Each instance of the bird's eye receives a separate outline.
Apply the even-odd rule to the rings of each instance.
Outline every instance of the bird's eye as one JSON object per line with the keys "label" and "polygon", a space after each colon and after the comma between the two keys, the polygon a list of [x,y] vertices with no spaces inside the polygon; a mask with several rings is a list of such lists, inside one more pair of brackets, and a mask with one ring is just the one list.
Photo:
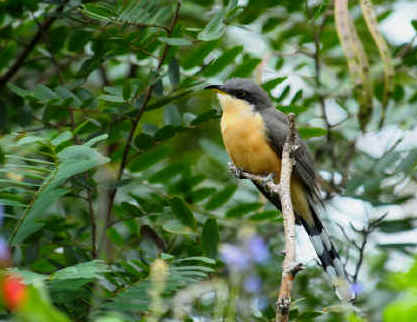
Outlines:
{"label": "bird's eye", "polygon": [[246,98],[247,94],[244,90],[237,90],[235,94],[236,97],[240,99],[242,99]]}

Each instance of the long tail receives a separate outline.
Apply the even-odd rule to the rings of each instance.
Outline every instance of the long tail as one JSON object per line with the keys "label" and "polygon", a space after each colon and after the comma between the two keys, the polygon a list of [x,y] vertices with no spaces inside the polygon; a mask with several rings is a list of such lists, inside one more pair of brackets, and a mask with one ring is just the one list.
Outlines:
{"label": "long tail", "polygon": [[[315,209],[310,205],[311,216],[313,217],[313,224],[309,224],[303,217],[296,214],[296,224],[302,224],[310,239],[322,266],[331,279],[333,285],[334,285],[337,296],[344,301],[353,301],[356,297],[346,276],[340,257],[327,232],[317,214]],[[265,196],[268,200],[276,206],[280,210],[282,209],[279,197],[275,195],[272,195],[260,185],[254,182],[253,182],[257,187]]]}
{"label": "long tail", "polygon": [[344,268],[339,255],[326,230],[315,211],[310,206],[314,221],[314,225],[309,225],[302,217],[298,218],[308,234],[314,248],[322,266],[331,279],[333,285],[334,285],[337,296],[342,300],[351,302],[356,298],[356,294],[352,290],[351,286],[346,276]]}

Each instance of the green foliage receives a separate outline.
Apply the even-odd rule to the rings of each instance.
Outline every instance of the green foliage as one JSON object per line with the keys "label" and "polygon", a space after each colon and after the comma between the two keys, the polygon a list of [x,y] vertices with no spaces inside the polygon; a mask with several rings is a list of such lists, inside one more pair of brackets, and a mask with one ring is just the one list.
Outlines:
{"label": "green foliage", "polygon": [[[233,77],[255,78],[270,96],[278,110],[297,114],[297,130],[310,148],[329,207],[322,214],[343,260],[348,259],[347,271],[353,274],[360,258],[362,265],[356,286],[362,291],[353,307],[340,304],[322,271],[311,261],[295,280],[290,318],[299,321],[413,321],[416,315],[416,265],[408,266],[416,247],[414,208],[417,156],[414,140],[417,95],[415,83],[417,49],[415,43],[389,43],[395,71],[390,92],[384,94],[384,65],[364,21],[358,3],[351,3],[349,8],[370,63],[370,76],[375,92],[367,132],[361,132],[358,100],[354,96],[354,85],[337,35],[332,2],[252,0],[190,1],[151,0],[147,1],[26,1],[0,0],[0,234],[0,248],[6,240],[12,252],[13,272],[22,276],[30,291],[30,300],[24,310],[14,314],[1,309],[0,319],[30,321],[143,321],[151,319],[273,321],[283,257],[282,215],[246,180],[236,181],[226,166],[230,159],[221,142],[218,125],[221,114],[214,94],[203,90],[207,84],[216,84]],[[375,1],[379,25],[402,9],[402,1]],[[250,254],[252,240],[263,240],[267,247]],[[369,232],[366,227],[385,212],[388,216]],[[366,246],[361,254],[358,249],[366,236]],[[334,230],[341,223],[346,235]],[[165,264],[156,275],[155,264]],[[408,22],[416,30],[416,20]]]}

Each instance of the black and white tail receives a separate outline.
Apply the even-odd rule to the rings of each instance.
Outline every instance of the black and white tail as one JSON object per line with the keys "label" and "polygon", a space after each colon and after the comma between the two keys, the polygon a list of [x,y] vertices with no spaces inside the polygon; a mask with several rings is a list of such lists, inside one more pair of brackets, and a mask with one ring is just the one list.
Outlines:
{"label": "black and white tail", "polygon": [[337,296],[342,300],[347,301],[353,301],[356,296],[353,291],[349,282],[346,277],[345,271],[339,255],[326,230],[316,213],[314,209],[311,209],[314,223],[312,225],[306,222],[301,216],[296,219],[302,224],[308,235],[311,241],[316,253],[319,258],[321,265],[331,279],[332,283],[335,288]]}
{"label": "black and white tail", "polygon": [[[337,296],[342,300],[352,302],[356,297],[347,278],[339,255],[330,239],[326,229],[325,229],[314,208],[310,205],[310,210],[312,218],[307,222],[303,217],[296,213],[296,224],[302,224],[308,235],[323,268],[329,276],[335,289]],[[253,182],[257,187],[265,196],[269,200],[279,209],[282,209],[279,197],[275,195],[272,195],[260,185],[253,181]]]}

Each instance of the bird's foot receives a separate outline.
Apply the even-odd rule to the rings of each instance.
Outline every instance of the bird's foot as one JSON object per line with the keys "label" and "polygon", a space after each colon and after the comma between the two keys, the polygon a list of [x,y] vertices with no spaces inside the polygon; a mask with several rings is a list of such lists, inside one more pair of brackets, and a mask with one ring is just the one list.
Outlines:
{"label": "bird's foot", "polygon": [[262,177],[262,181],[261,184],[265,186],[269,183],[272,182],[274,182],[274,177],[275,177],[274,173],[270,173],[266,176]]}
{"label": "bird's foot", "polygon": [[230,171],[233,175],[239,179],[241,179],[248,178],[244,175],[245,173],[243,169],[237,167],[232,163],[234,162],[229,162],[228,165]]}

